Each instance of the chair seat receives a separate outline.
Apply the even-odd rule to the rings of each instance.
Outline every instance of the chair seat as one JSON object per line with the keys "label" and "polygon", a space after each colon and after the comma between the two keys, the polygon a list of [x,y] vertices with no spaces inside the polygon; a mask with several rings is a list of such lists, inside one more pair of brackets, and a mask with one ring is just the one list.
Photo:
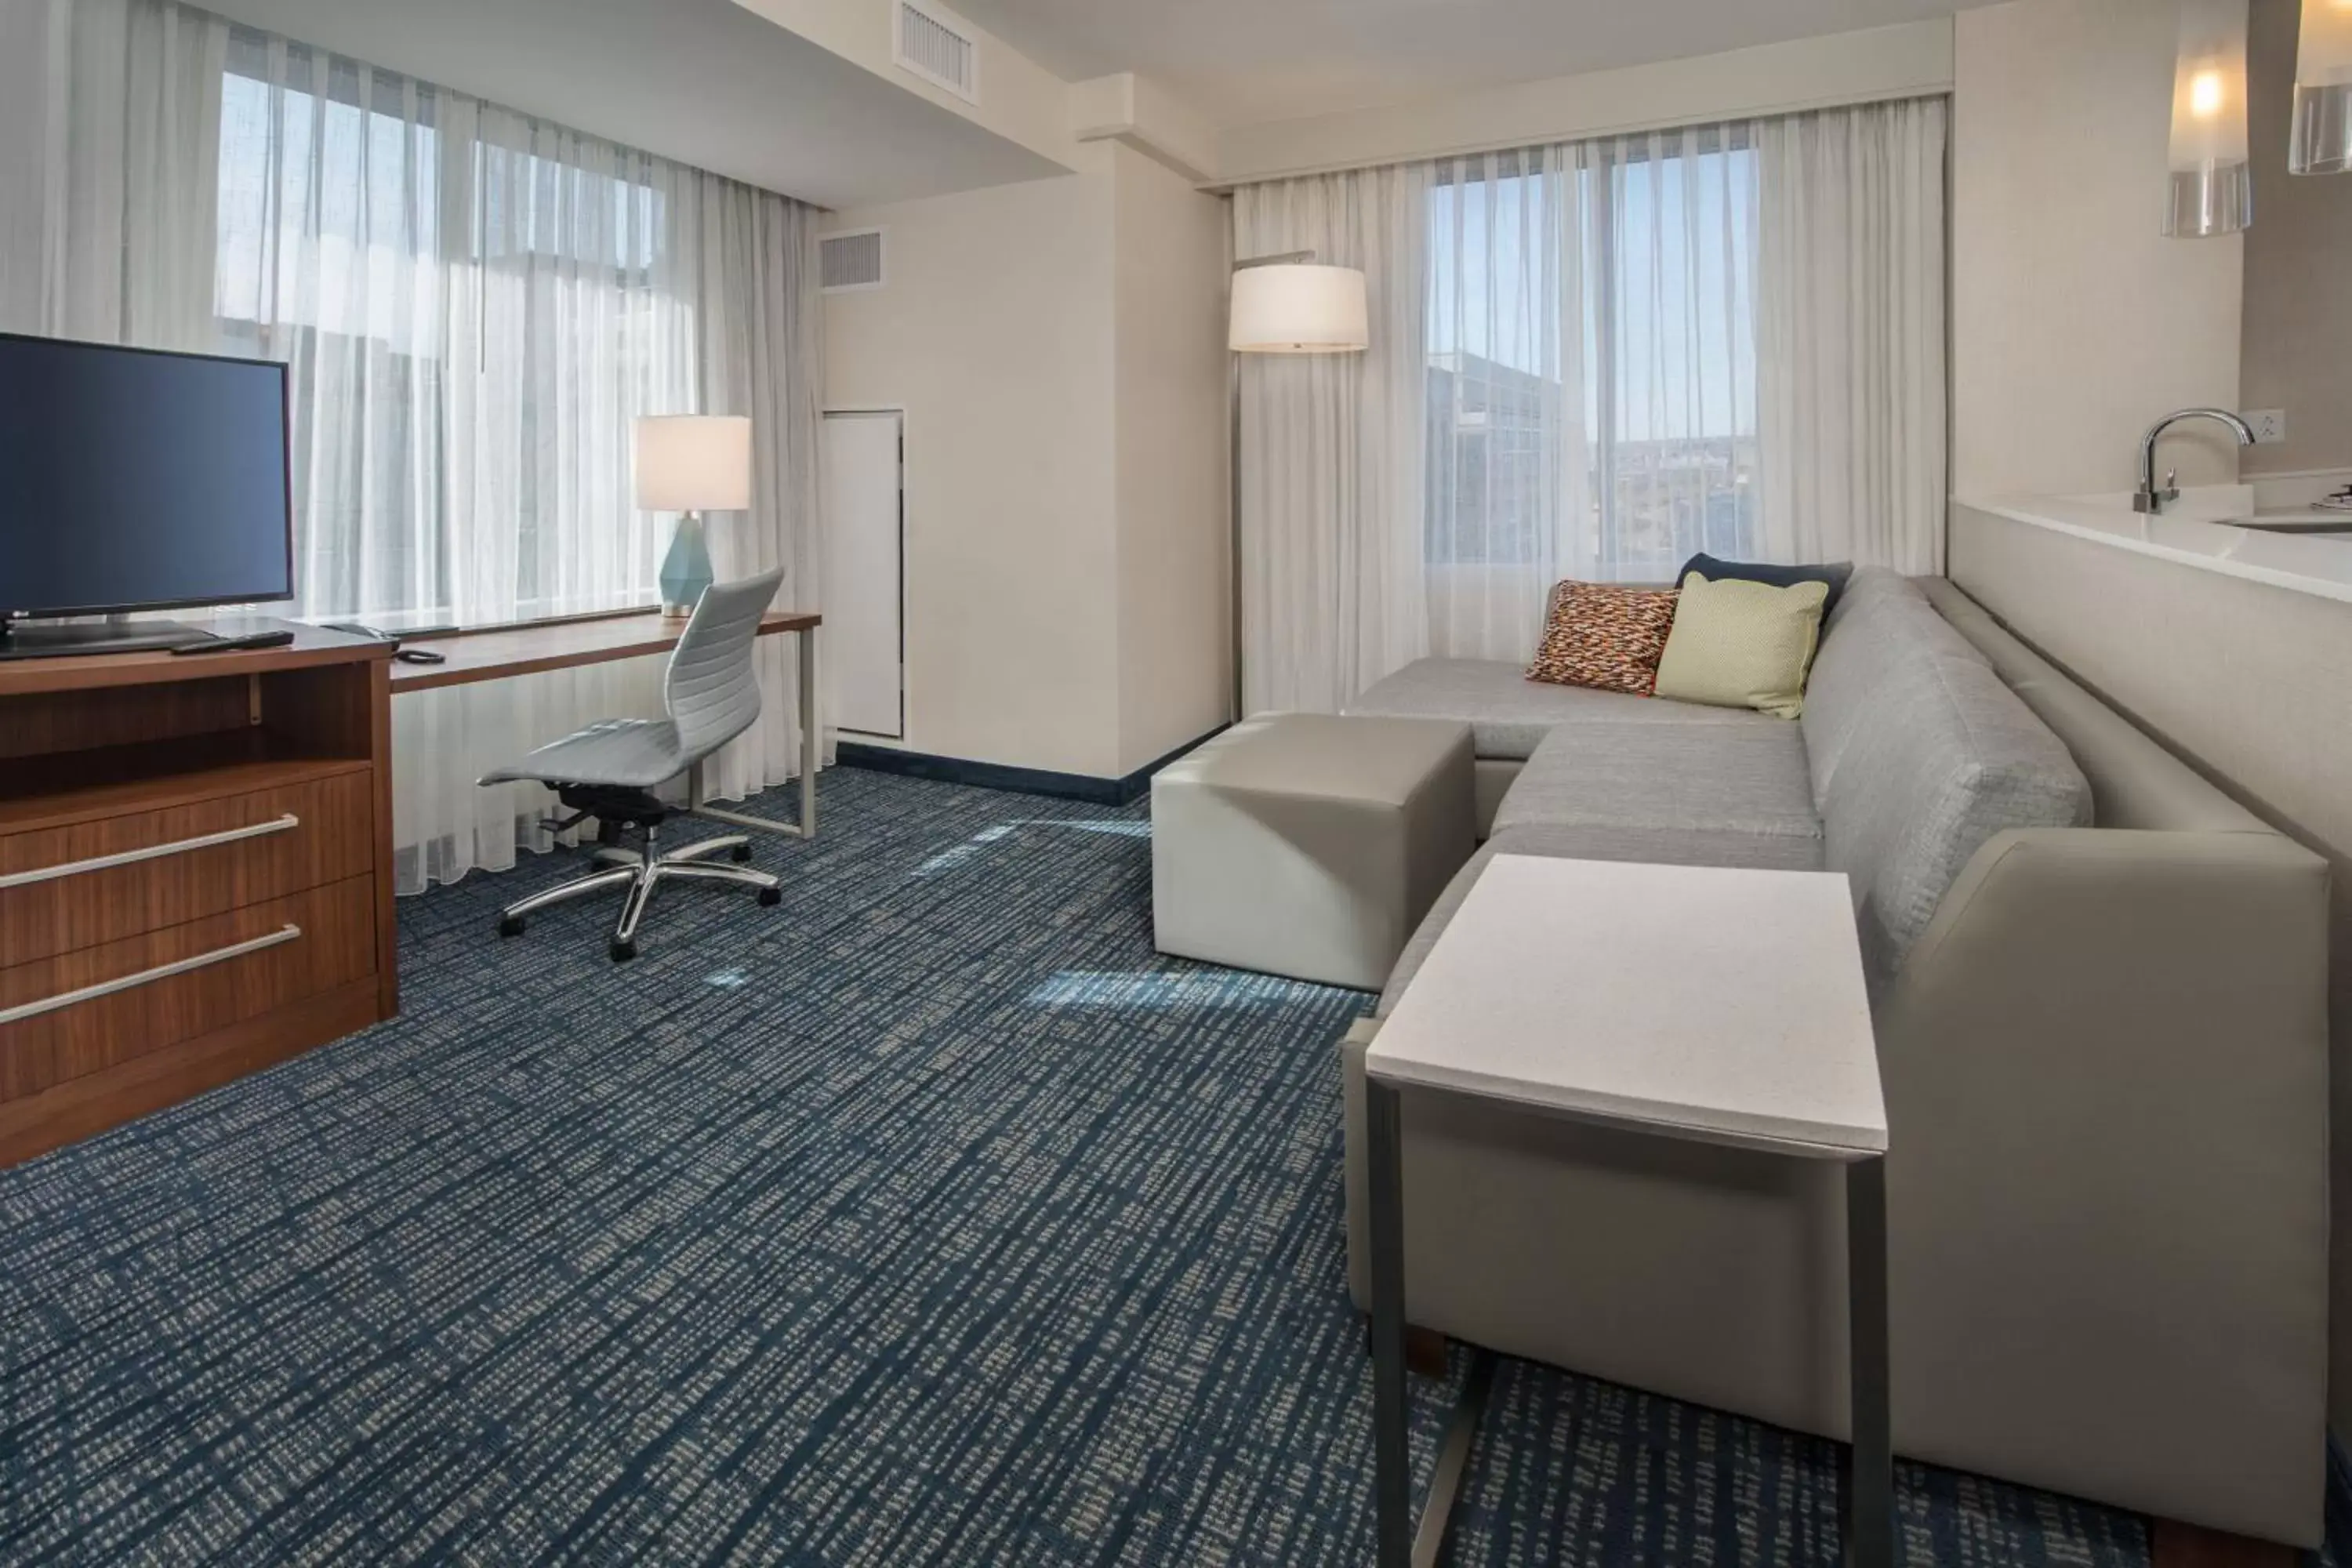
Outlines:
{"label": "chair seat", "polygon": [[616,720],[599,722],[538,749],[516,763],[482,776],[482,784],[525,781],[554,784],[604,784],[648,790],[683,773],[692,761],[685,755],[677,726],[668,720]]}

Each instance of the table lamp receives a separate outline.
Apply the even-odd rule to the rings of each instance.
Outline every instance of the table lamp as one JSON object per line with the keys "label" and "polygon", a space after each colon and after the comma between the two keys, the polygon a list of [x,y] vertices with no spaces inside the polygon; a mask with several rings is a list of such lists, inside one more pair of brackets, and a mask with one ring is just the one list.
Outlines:
{"label": "table lamp", "polygon": [[639,417],[635,424],[635,500],[640,510],[680,512],[679,521],[658,575],[664,616],[688,616],[714,578],[700,513],[711,510],[740,510],[751,506],[751,420],[745,416],[664,416]]}

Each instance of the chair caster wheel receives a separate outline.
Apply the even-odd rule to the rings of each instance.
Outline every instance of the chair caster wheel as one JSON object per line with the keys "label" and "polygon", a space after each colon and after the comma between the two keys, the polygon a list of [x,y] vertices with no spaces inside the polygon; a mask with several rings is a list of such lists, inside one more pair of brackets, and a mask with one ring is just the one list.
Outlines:
{"label": "chair caster wheel", "polygon": [[615,963],[625,962],[635,958],[637,954],[638,950],[636,942],[633,940],[615,940],[610,943],[610,955]]}
{"label": "chair caster wheel", "polygon": [[525,930],[525,921],[523,918],[516,916],[502,916],[498,922],[498,932],[501,938],[511,938],[522,934]]}
{"label": "chair caster wheel", "polygon": [[761,889],[757,897],[758,904],[766,907],[772,907],[781,903],[782,896],[780,888],[768,887]]}
{"label": "chair caster wheel", "polygon": [[730,852],[730,858],[737,864],[750,863],[753,857],[753,852],[749,844],[734,846]]}

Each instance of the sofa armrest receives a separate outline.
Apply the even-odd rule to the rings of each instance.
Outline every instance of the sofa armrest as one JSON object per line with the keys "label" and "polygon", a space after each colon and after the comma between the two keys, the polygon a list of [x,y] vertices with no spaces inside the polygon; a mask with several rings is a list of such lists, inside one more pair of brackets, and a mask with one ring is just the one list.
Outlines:
{"label": "sofa armrest", "polygon": [[[2025,1468],[2066,1489],[2162,1510],[2168,1493],[2210,1496],[2217,1470],[2231,1475],[2229,1516],[2203,1521],[2275,1540],[2316,1541],[2323,1476],[2327,1289],[2327,864],[2277,834],[2072,829],[2003,832],[1973,857],[1875,1009],[1890,1125],[1891,1284],[1895,1342],[1943,1347],[1927,1358],[1897,1352],[1895,1400],[1934,1407],[1939,1449],[1916,1457],[1963,1465],[2026,1446],[2043,1449]],[[2027,1406],[2065,1414],[2022,1435],[2012,1412]],[[2151,1473],[2151,1454],[2178,1460],[2179,1476]]]}

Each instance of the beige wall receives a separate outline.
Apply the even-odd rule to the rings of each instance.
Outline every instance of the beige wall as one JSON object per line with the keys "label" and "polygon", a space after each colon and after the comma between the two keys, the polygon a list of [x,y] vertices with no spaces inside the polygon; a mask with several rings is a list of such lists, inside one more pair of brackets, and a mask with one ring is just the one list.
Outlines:
{"label": "beige wall", "polygon": [[2299,19],[2297,0],[2252,0],[2250,44],[2250,110],[2256,220],[2245,237],[2242,406],[2287,412],[2288,440],[2250,449],[2243,456],[2243,471],[2252,476],[2352,468],[2352,296],[2341,283],[2346,261],[2352,257],[2352,177],[2294,177],[2285,171]]}
{"label": "beige wall", "polygon": [[1100,776],[1118,772],[1118,676],[1112,368],[1112,185],[1106,155],[1096,172],[841,214],[826,228],[887,227],[886,289],[826,297],[826,406],[906,409],[907,743],[912,749],[962,758]]}
{"label": "beige wall", "polygon": [[1079,150],[1084,171],[1064,177],[835,215],[827,230],[885,226],[887,280],[883,289],[826,297],[826,406],[906,409],[907,749],[962,759],[1105,778],[1123,776],[1223,721],[1227,685],[1223,205],[1137,152],[1105,142]]}
{"label": "beige wall", "polygon": [[[2240,239],[2172,240],[2160,235],[2178,9],[2147,0],[2015,0],[1956,17],[1952,309],[1955,493],[1964,496],[2125,490],[2133,486],[2137,440],[2155,417],[2182,405],[2239,405],[2242,245]],[[2172,437],[2163,453],[2189,484],[2233,477],[2235,453],[2210,426]]]}
{"label": "beige wall", "polygon": [[1229,402],[1224,331],[1229,226],[1225,201],[1199,193],[1183,178],[1141,153],[1120,144],[1114,152],[1115,358],[1119,680],[1119,773],[1131,773],[1224,722],[1231,703]]}
{"label": "beige wall", "polygon": [[2352,1141],[2342,1131],[2352,1126],[2352,605],[2224,575],[2063,535],[1957,505],[1951,521],[1949,576],[2016,632],[2263,816],[2331,859],[2335,870],[2331,974],[2332,1102],[2334,1145],[2330,1410],[2335,1431],[2352,1435]]}

